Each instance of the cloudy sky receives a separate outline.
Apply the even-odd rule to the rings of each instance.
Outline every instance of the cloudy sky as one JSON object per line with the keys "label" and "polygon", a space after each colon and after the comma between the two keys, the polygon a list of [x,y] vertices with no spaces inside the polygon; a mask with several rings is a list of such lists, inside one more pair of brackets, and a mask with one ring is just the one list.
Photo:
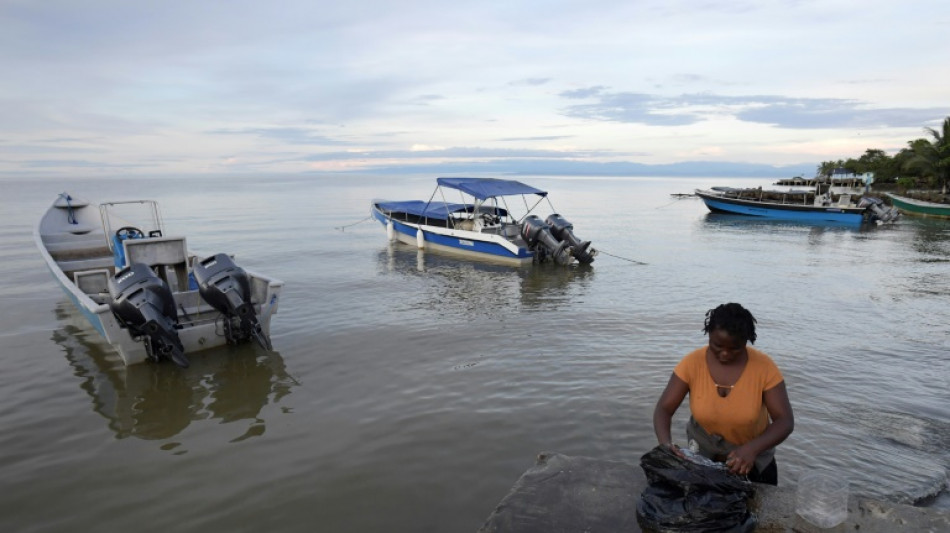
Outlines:
{"label": "cloudy sky", "polygon": [[892,2],[869,0],[768,1],[590,0],[415,1],[243,0],[0,0],[0,176],[242,173],[491,171],[590,172],[686,162],[741,163],[787,167],[811,176],[820,161],[860,156],[868,147],[895,152],[950,114],[950,2],[939,0]]}

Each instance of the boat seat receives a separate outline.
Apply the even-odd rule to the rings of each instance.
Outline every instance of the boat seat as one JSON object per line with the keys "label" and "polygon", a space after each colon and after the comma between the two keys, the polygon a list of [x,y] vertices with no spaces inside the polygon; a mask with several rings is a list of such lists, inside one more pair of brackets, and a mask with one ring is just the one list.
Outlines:
{"label": "boat seat", "polygon": [[111,250],[105,245],[99,245],[79,247],[51,246],[47,245],[47,250],[55,261],[71,261],[75,260],[99,258],[112,256]]}
{"label": "boat seat", "polygon": [[849,194],[841,194],[838,199],[838,206],[841,207],[846,207],[850,206],[851,202],[851,195]]}
{"label": "boat seat", "polygon": [[467,231],[474,231],[475,226],[475,222],[470,219],[467,219],[456,222],[456,228]]}
{"label": "boat seat", "polygon": [[106,270],[112,272],[113,261],[110,255],[109,257],[96,257],[85,259],[66,260],[56,261],[59,267],[67,277],[71,277],[77,272],[96,270]]}
{"label": "boat seat", "polygon": [[188,290],[188,257],[185,237],[151,237],[139,239],[127,239],[122,242],[125,254],[125,267],[135,263],[145,263],[154,269],[157,275],[165,281],[173,292],[184,291]]}
{"label": "boat seat", "polygon": [[501,228],[499,233],[503,236],[507,238],[513,238],[519,236],[521,228],[518,224],[504,224]]}
{"label": "boat seat", "polygon": [[88,295],[95,295],[108,294],[108,282],[111,276],[110,270],[106,269],[91,269],[93,270],[77,271],[73,273],[73,279],[77,287],[83,292]]}

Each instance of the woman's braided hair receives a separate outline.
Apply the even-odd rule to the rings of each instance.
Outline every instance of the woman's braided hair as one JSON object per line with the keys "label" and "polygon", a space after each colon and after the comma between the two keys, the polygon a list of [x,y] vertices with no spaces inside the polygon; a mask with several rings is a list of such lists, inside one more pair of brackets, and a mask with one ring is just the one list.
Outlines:
{"label": "woman's braided hair", "polygon": [[749,311],[737,303],[725,303],[707,311],[703,331],[707,334],[716,329],[722,329],[738,340],[744,340],[754,345],[756,338],[755,326],[756,320]]}

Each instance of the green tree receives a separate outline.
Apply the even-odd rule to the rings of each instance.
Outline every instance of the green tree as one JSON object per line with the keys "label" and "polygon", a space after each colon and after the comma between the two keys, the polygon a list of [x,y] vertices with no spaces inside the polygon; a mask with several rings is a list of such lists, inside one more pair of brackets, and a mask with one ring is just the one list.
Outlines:
{"label": "green tree", "polygon": [[844,160],[839,160],[837,161],[825,161],[821,163],[818,167],[817,175],[823,177],[830,177],[834,169],[844,167]]}
{"label": "green tree", "polygon": [[892,159],[883,150],[877,149],[867,149],[863,155],[858,159],[859,173],[871,172],[875,174],[875,179],[885,179],[891,176],[886,175],[887,171],[892,163]]}
{"label": "green tree", "polygon": [[930,134],[931,139],[922,138],[911,141],[908,144],[911,154],[905,162],[903,168],[907,171],[917,175],[930,187],[939,188],[943,194],[947,194],[947,189],[950,184],[950,117],[946,117],[940,129],[924,128]]}

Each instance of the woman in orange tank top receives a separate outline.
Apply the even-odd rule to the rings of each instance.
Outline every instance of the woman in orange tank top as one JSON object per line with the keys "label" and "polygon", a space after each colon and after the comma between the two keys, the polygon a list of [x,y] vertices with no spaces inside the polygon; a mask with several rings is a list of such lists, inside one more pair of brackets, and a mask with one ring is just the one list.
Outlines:
{"label": "woman in orange tank top", "polygon": [[794,426],[794,418],[782,374],[768,355],[747,345],[756,341],[755,317],[738,303],[727,303],[707,312],[703,330],[708,336],[709,344],[686,355],[675,368],[656,406],[653,419],[658,442],[679,453],[672,441],[670,428],[672,417],[688,394],[691,416],[687,429],[690,447],[706,457],[724,462],[731,472],[747,476],[752,481],[777,485],[777,468],[774,458],[774,448],[788,437]]}

